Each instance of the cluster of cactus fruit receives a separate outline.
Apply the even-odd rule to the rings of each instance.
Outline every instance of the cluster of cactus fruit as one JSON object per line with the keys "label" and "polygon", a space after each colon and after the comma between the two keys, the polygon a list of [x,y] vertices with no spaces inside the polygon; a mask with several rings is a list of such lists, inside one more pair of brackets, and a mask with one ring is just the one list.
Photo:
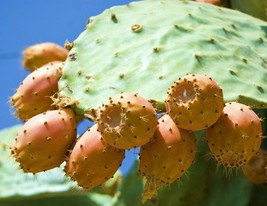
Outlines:
{"label": "cluster of cactus fruit", "polygon": [[180,78],[171,85],[166,93],[166,113],[161,113],[158,118],[157,112],[152,103],[137,94],[127,93],[121,93],[109,98],[107,102],[102,104],[96,112],[95,124],[85,132],[77,139],[76,128],[78,124],[75,113],[71,108],[51,108],[54,104],[48,100],[54,99],[57,92],[57,82],[60,76],[63,64],[62,62],[53,62],[40,67],[27,76],[11,99],[12,104],[16,109],[16,113],[19,118],[26,122],[17,135],[15,144],[11,147],[11,151],[24,172],[36,173],[52,169],[59,166],[66,160],[65,173],[85,189],[90,189],[102,184],[113,176],[120,166],[124,158],[125,150],[140,147],[140,163],[139,170],[146,179],[146,184],[143,195],[143,201],[150,199],[156,194],[158,189],[177,180],[186,172],[193,162],[196,151],[196,140],[194,132],[206,129],[207,133],[206,138],[212,154],[218,163],[231,168],[244,166],[260,148],[262,132],[260,119],[250,108],[243,104],[235,102],[224,104],[223,92],[219,85],[209,76],[198,74],[188,74]]}
{"label": "cluster of cactus fruit", "polygon": [[[32,71],[24,80],[10,99],[17,117],[25,122],[23,127],[18,133],[14,144],[11,148],[11,152],[23,171],[27,173],[39,173],[59,166],[65,161],[65,174],[83,188],[90,189],[102,184],[112,177],[121,165],[125,155],[125,151],[134,148],[140,147],[139,162],[139,171],[144,177],[146,181],[142,198],[143,203],[156,195],[158,190],[162,187],[180,179],[187,171],[193,163],[197,149],[195,132],[204,130],[206,134],[206,140],[212,156],[219,164],[227,168],[241,168],[248,174],[248,162],[258,154],[262,140],[262,125],[261,120],[253,110],[246,104],[234,101],[229,101],[224,98],[224,90],[216,80],[208,74],[193,72],[182,75],[171,84],[167,76],[175,77],[170,70],[163,70],[150,63],[155,75],[162,74],[157,78],[163,88],[158,95],[145,88],[139,93],[132,92],[131,84],[139,78],[144,82],[143,76],[133,75],[136,79],[131,77],[127,74],[118,73],[119,79],[126,82],[130,89],[122,92],[118,86],[126,87],[115,78],[110,80],[116,82],[116,87],[106,86],[102,87],[104,92],[112,91],[110,97],[103,95],[97,108],[93,106],[86,108],[88,95],[84,95],[79,101],[72,97],[84,86],[83,81],[87,81],[92,83],[91,87],[86,87],[85,94],[90,93],[96,87],[93,83],[107,77],[99,77],[97,73],[89,74],[82,70],[80,64],[87,57],[80,54],[85,51],[82,45],[86,32],[72,45],[66,46],[70,51],[52,43],[45,43],[32,46],[26,49],[24,53],[24,67]],[[224,41],[225,36],[233,35],[238,28],[233,24],[216,32],[216,38],[210,38],[206,43],[213,45],[211,49],[225,49],[220,44],[219,39]],[[81,135],[77,137],[77,127],[80,121],[85,116],[96,123]],[[211,58],[207,52],[204,56],[194,52],[192,67],[199,63],[201,68],[207,69],[206,57]],[[162,44],[157,47],[153,47],[153,54],[143,55],[150,61],[155,54],[158,62],[162,60],[157,56],[167,51]],[[137,33],[141,34],[144,28],[144,36],[148,30],[139,24],[134,24],[130,36],[135,40]],[[192,32],[190,25],[185,28],[180,25],[176,24],[169,33]],[[255,101],[250,97],[239,95],[238,100],[256,103],[262,107],[266,106],[266,102]],[[75,86],[77,80],[72,80],[72,71],[83,78],[81,85]],[[123,53],[129,52],[124,47],[111,58],[120,58],[123,62]],[[119,15],[111,14],[111,25],[120,24]],[[254,58],[258,58],[262,67],[266,66],[266,60],[258,52]],[[241,69],[250,64],[245,57],[238,63]],[[93,42],[90,38],[90,44],[103,44],[107,42],[103,36],[103,43],[100,37]],[[96,19],[90,22],[87,29],[93,31],[97,29],[93,24],[100,20]],[[237,76],[237,68],[229,68],[228,76]],[[212,10],[213,6],[194,7],[198,12],[203,9]],[[254,50],[247,46],[244,56],[248,53],[254,55]],[[143,65],[138,72],[142,74],[146,68],[150,75],[150,70]],[[264,86],[256,85],[257,92],[262,93]],[[184,4],[185,8],[190,7],[191,3],[181,2],[175,4]],[[260,36],[258,43],[265,44],[265,40]],[[193,13],[188,13],[189,19],[196,18]],[[154,6],[163,5],[159,0]],[[88,44],[86,55],[91,51]],[[228,57],[219,55],[223,59],[227,61]],[[131,62],[129,68],[137,66]],[[150,98],[152,93],[157,98]],[[118,70],[114,71],[116,78]],[[70,85],[65,85],[68,79]],[[211,60],[215,66],[216,61]],[[109,11],[104,14],[109,16]],[[237,38],[235,33],[232,38]],[[98,88],[98,94],[102,92]],[[77,66],[78,70],[73,69]],[[161,97],[164,92],[164,98]]]}

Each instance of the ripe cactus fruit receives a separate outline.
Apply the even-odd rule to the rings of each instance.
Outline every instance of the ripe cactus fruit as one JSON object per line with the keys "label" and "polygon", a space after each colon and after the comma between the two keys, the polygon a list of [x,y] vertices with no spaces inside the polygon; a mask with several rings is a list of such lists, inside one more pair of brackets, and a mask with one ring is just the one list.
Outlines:
{"label": "ripe cactus fruit", "polygon": [[77,181],[78,185],[86,189],[90,189],[99,185],[105,182],[112,177],[119,168],[123,160],[125,151],[113,147],[107,144],[103,141],[102,137],[97,128],[97,124],[95,124],[82,135],[74,146],[67,160],[65,171],[67,175],[71,177],[72,180]]}
{"label": "ripe cactus fruit", "polygon": [[178,127],[189,130],[194,130],[192,131],[201,130],[207,128],[216,122],[224,108],[224,102],[222,89],[220,87],[212,78],[205,75],[199,74],[189,74],[182,77],[178,80],[174,82],[167,92],[166,105],[166,110]]}
{"label": "ripe cactus fruit", "polygon": [[247,106],[240,103],[234,102],[226,103],[226,104],[222,113],[220,117],[216,123],[207,129],[206,134],[206,139],[208,143],[211,153],[218,163],[230,168],[239,167],[244,165],[248,163],[252,156],[256,154],[260,147],[262,140],[262,128],[261,121],[257,114]]}
{"label": "ripe cactus fruit", "polygon": [[16,116],[20,119],[25,121],[34,116],[50,109],[55,109],[55,105],[52,105],[53,101],[51,98],[58,90],[58,81],[61,76],[64,63],[62,62],[51,62],[38,69],[27,76],[20,85],[13,96],[9,99],[16,110]]}
{"label": "ripe cactus fruit", "polygon": [[140,156],[140,162],[139,169],[141,173],[147,179],[142,198],[143,202],[151,198],[156,194],[158,189],[164,185],[169,184],[178,179],[185,173],[192,163],[194,159],[196,150],[196,141],[194,133],[191,131],[181,129],[177,127],[169,115],[165,114],[158,121],[159,123],[155,132],[154,139],[145,145],[141,147]]}
{"label": "ripe cactus fruit", "polygon": [[43,43],[37,44],[27,47],[23,52],[23,66],[27,69],[31,71],[33,71],[37,69],[50,62],[57,61],[65,61],[68,55],[68,50],[67,50],[59,45],[51,42],[45,42]]}
{"label": "ripe cactus fruit", "polygon": [[140,146],[145,144],[152,138],[157,125],[157,117],[156,112],[152,104],[147,100],[137,94],[127,93],[122,93],[110,98],[109,101],[101,106],[98,112],[97,123],[104,140],[109,144],[117,148],[122,149],[129,149]]}
{"label": "ripe cactus fruit", "polygon": [[74,111],[70,109],[63,109],[61,110],[55,110],[46,112],[35,116],[31,118],[25,123],[23,127],[18,133],[15,144],[11,147],[11,151],[17,162],[20,163],[20,167],[27,173],[36,173],[54,168],[59,166],[64,161],[68,151],[76,138],[76,123]]}
{"label": "ripe cactus fruit", "polygon": [[246,178],[251,182],[255,184],[262,184],[267,183],[267,151],[262,149],[260,149],[257,154],[256,154],[250,159],[248,163],[241,167]]}

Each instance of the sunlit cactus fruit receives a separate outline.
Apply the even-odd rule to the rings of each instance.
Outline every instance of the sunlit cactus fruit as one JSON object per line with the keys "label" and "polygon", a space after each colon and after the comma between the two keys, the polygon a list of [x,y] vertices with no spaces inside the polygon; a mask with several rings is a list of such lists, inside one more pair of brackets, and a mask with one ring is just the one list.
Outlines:
{"label": "sunlit cactus fruit", "polygon": [[260,149],[248,162],[248,163],[241,167],[246,178],[251,182],[255,184],[262,184],[267,183],[267,151],[262,149]]}
{"label": "sunlit cactus fruit", "polygon": [[65,159],[71,146],[76,138],[76,123],[75,116],[74,112],[70,109],[63,109],[61,110],[54,110],[43,113],[35,116],[29,119],[23,126],[21,130],[17,133],[16,141],[12,147],[11,146],[11,151],[17,162],[19,163],[22,170],[27,173],[36,173],[48,170],[57,167],[61,165]]}
{"label": "sunlit cactus fruit", "polygon": [[70,154],[67,159],[65,170],[66,173],[70,178],[78,183],[78,185],[86,189],[91,189],[105,182],[112,177],[119,168],[124,158],[125,151],[113,147],[104,142],[102,137],[97,128],[97,124],[96,124],[90,128],[81,136],[79,138],[77,142],[72,149]]}
{"label": "sunlit cactus fruit", "polygon": [[194,131],[201,130],[207,128],[216,122],[218,118],[219,118],[224,107],[224,102],[222,89],[220,87],[212,78],[205,75],[197,74],[189,74],[180,78],[172,84],[172,86],[168,89],[166,101],[166,111],[174,121],[178,127],[185,129]]}
{"label": "sunlit cactus fruit", "polygon": [[226,103],[226,104],[222,113],[220,117],[216,123],[207,129],[206,134],[206,139],[210,149],[212,155],[218,162],[220,164],[226,167],[233,168],[237,168],[247,164],[250,159],[257,153],[260,147],[262,140],[262,129],[261,120],[253,110],[246,105],[235,102]]}
{"label": "sunlit cactus fruit", "polygon": [[32,72],[23,80],[13,96],[9,99],[15,109],[15,113],[18,118],[25,121],[32,117],[45,111],[58,108],[53,103],[52,96],[58,93],[58,83],[60,76],[61,78],[62,71],[64,64],[63,62],[51,62]]}
{"label": "sunlit cactus fruit", "polygon": [[27,69],[31,71],[33,71],[37,69],[50,62],[57,61],[65,61],[68,55],[68,50],[67,50],[59,45],[52,42],[44,42],[38,44],[32,45],[26,48],[23,52],[23,66]]}
{"label": "sunlit cactus fruit", "polygon": [[126,93],[122,93],[110,98],[109,97],[109,101],[102,105],[98,111],[98,115],[96,120],[98,125],[98,128],[103,137],[104,141],[113,146],[120,149],[129,149],[141,146],[145,144],[152,138],[156,128],[157,124],[157,118],[156,111],[152,104],[147,100],[137,94]]}
{"label": "sunlit cactus fruit", "polygon": [[139,169],[142,175],[146,178],[146,182],[142,198],[143,203],[157,194],[157,190],[163,186],[170,184],[181,177],[188,169],[191,165],[194,159],[196,150],[196,141],[194,133],[191,131],[184,130],[177,127],[169,115],[165,114],[158,121],[159,123],[156,130],[153,140],[141,147],[140,156],[140,164]]}

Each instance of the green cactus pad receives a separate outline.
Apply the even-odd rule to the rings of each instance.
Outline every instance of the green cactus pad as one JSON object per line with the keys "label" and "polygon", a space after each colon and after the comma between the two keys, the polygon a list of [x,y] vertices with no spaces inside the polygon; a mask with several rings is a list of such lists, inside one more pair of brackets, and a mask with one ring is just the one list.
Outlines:
{"label": "green cactus pad", "polygon": [[222,88],[226,102],[233,101],[238,101],[256,108],[267,108],[267,23],[240,12],[203,3],[188,1],[159,0],[134,2],[124,6],[118,6],[108,9],[101,14],[90,19],[85,31],[75,40],[66,62],[63,75],[59,83],[61,97],[77,103],[73,108],[82,116],[86,111],[97,108],[111,96],[121,92],[130,92],[137,93],[150,100],[155,100],[159,109],[164,110],[164,102],[167,88],[176,80],[187,73],[202,73],[213,77]]}

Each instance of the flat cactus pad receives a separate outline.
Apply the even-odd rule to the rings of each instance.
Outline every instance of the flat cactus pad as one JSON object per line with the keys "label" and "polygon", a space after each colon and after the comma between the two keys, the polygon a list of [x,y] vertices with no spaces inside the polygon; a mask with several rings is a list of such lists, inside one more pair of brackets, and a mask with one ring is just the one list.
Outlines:
{"label": "flat cactus pad", "polygon": [[60,96],[77,103],[73,108],[82,116],[86,111],[97,108],[111,96],[121,92],[130,92],[137,93],[150,100],[155,100],[159,109],[163,111],[167,88],[176,80],[187,73],[195,73],[206,74],[214,78],[223,89],[225,101],[238,101],[256,108],[267,108],[267,23],[240,12],[203,3],[189,1],[157,0],[147,0],[130,3],[124,6],[117,6],[106,10],[100,15],[90,18],[85,30],[73,43],[73,47],[70,52],[65,65],[63,75],[59,82]]}

